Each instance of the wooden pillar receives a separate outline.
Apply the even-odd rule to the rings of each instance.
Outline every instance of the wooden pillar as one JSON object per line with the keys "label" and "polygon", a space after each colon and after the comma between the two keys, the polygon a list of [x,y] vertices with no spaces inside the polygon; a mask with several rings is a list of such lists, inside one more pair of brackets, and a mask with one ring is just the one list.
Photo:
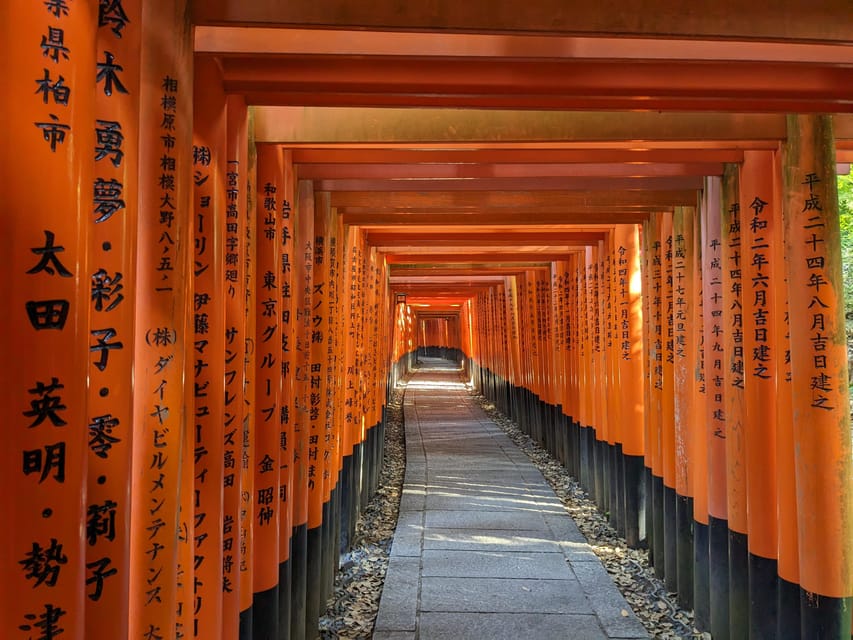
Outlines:
{"label": "wooden pillar", "polygon": [[745,417],[744,432],[746,448],[747,500],[748,519],[750,631],[751,637],[773,637],[777,628],[777,550],[776,409],[778,346],[776,331],[777,291],[785,292],[783,264],[778,263],[774,248],[783,243],[780,199],[775,190],[776,154],[771,151],[746,151],[740,171],[740,200],[742,209],[743,273],[743,312],[745,395]]}
{"label": "wooden pillar", "polygon": [[826,116],[788,116],[788,138],[784,148],[784,210],[788,276],[796,480],[797,478],[802,632],[813,637],[850,637],[853,587],[853,548],[853,480],[851,476],[851,444],[845,328],[843,312],[839,227],[832,120]]}
{"label": "wooden pillar", "polygon": [[257,223],[257,201],[261,196],[257,189],[257,151],[249,128],[248,162],[246,182],[247,190],[245,221],[245,254],[243,278],[246,295],[243,300],[246,331],[244,346],[243,370],[244,380],[243,405],[240,435],[240,466],[239,557],[239,581],[238,586],[239,608],[239,636],[241,640],[252,640],[253,616],[254,542],[255,498],[254,487],[256,415],[257,380],[256,373],[257,340],[256,331],[256,299],[259,294],[256,285],[257,266],[256,262],[259,230]]}
{"label": "wooden pillar", "polygon": [[225,322],[224,392],[223,451],[222,585],[222,606],[221,625],[223,640],[236,640],[239,636],[240,601],[239,597],[240,543],[240,470],[242,466],[243,418],[246,403],[244,394],[246,341],[249,336],[246,319],[246,240],[248,209],[248,117],[247,108],[242,98],[229,96],[227,100],[226,145],[226,193],[225,216],[222,224],[224,232]]}
{"label": "wooden pillar", "polygon": [[660,241],[661,245],[661,294],[662,366],[662,397],[660,424],[663,485],[662,493],[663,571],[668,590],[677,591],[677,585],[676,482],[675,473],[676,463],[675,440],[674,334],[673,256],[674,252],[673,229],[673,213],[666,212],[661,215]]}
{"label": "wooden pillar", "polygon": [[281,203],[283,192],[283,161],[281,147],[262,144],[258,149],[257,164],[257,200],[256,204],[257,244],[255,281],[255,386],[254,481],[253,502],[254,506],[253,619],[253,640],[267,640],[278,635],[278,572],[280,500],[279,495],[281,408],[281,314],[282,310],[280,257],[281,231]]}
{"label": "wooden pillar", "polygon": [[[108,11],[99,22],[97,38],[98,63],[105,74],[99,83],[96,78],[93,210],[102,207],[102,213],[91,218],[89,245],[91,287],[90,312],[90,332],[92,336],[115,332],[114,342],[124,344],[127,348],[114,349],[103,363],[99,357],[89,363],[88,423],[89,442],[86,520],[88,581],[86,612],[86,637],[122,637],[127,634],[129,589],[130,497],[133,403],[133,350],[130,346],[134,336],[138,199],[138,119],[141,3],[128,3],[120,12]],[[105,196],[114,189],[121,208],[114,209]],[[114,74],[111,84],[107,87],[107,74]]]}
{"label": "wooden pillar", "polygon": [[281,231],[279,241],[279,275],[281,342],[281,381],[279,446],[280,465],[278,495],[279,505],[279,637],[289,637],[291,627],[293,591],[291,553],[294,522],[294,496],[296,483],[305,480],[297,473],[296,436],[294,429],[294,416],[296,411],[294,385],[296,323],[293,265],[296,257],[294,240],[295,228],[293,205],[295,198],[296,185],[291,150],[283,149],[282,154],[282,172],[279,205]]}
{"label": "wooden pillar", "polygon": [[[93,178],[96,5],[90,2],[68,7],[68,12],[53,11],[41,3],[18,3],[4,7],[3,44],[8,97],[0,108],[4,130],[3,175],[8,176],[3,205],[8,228],[0,241],[7,260],[2,287],[5,315],[2,343],[2,423],[5,428],[2,511],[8,522],[0,535],[4,550],[2,588],[6,628],[37,636],[49,632],[76,640],[85,638],[84,612],[101,579],[108,592],[127,576],[110,575],[111,561],[87,567],[87,531],[80,525],[87,520],[86,480],[87,428],[92,415],[87,406],[86,380],[90,361],[99,361],[100,351],[89,352],[88,346],[98,343],[89,326],[92,262],[87,255],[87,241],[97,214],[93,209]],[[123,477],[109,478],[113,501],[126,514],[127,502],[121,495]],[[105,525],[109,523],[109,507],[103,512]],[[120,211],[114,224],[122,225]],[[115,436],[127,437],[121,428]]]}
{"label": "wooden pillar", "polygon": [[643,320],[639,238],[639,231],[636,225],[620,225],[615,228],[616,266],[616,302],[618,318],[617,333],[618,359],[618,381],[622,443],[622,473],[625,496],[625,536],[629,546],[636,548],[640,545],[641,487],[643,479],[644,427],[643,358]]}
{"label": "wooden pillar", "polygon": [[193,323],[194,349],[191,359],[194,371],[192,448],[194,455],[194,554],[195,574],[193,585],[193,637],[221,638],[223,505],[225,392],[225,359],[226,353],[224,244],[226,150],[226,124],[225,101],[220,70],[215,60],[202,58],[196,62],[194,73],[193,199],[194,257]]}
{"label": "wooden pillar", "polygon": [[697,303],[694,287],[695,248],[693,231],[696,212],[694,207],[677,207],[674,214],[673,229],[673,270],[672,275],[673,309],[672,313],[674,370],[673,375],[674,407],[674,419],[675,505],[676,579],[678,598],[682,606],[688,609],[692,608],[693,598],[693,484],[692,463],[693,432],[697,427],[694,409],[695,397],[694,393],[696,357],[693,311]]}
{"label": "wooden pillar", "polygon": [[[296,254],[293,285],[296,297],[294,301],[297,324],[296,330],[295,377],[295,393],[298,410],[293,417],[299,459],[304,468],[305,483],[297,485],[294,497],[293,578],[293,597],[291,627],[291,637],[296,638],[312,638],[316,631],[316,620],[311,618],[307,609],[307,598],[312,588],[307,576],[308,556],[309,505],[316,491],[316,464],[312,473],[309,452],[310,427],[309,420],[311,349],[311,305],[313,245],[314,196],[312,182],[298,181],[295,208],[294,250]],[[315,489],[310,489],[312,482]]]}
{"label": "wooden pillar", "polygon": [[721,179],[713,177],[706,179],[701,217],[702,233],[702,261],[704,360],[704,374],[706,385],[706,421],[708,436],[708,502],[709,524],[708,530],[710,631],[714,635],[726,638],[729,634],[728,521],[726,459],[726,401],[724,337],[727,329],[724,323],[723,254],[721,239]]}
{"label": "wooden pillar", "polygon": [[[193,379],[190,350],[193,341],[191,284],[193,257],[192,219],[184,213],[192,209],[192,45],[184,0],[157,0],[143,4],[141,53],[138,268],[137,295],[140,302],[136,312],[134,424],[138,440],[134,440],[131,529],[130,638],[183,638],[189,629],[184,626],[188,616],[186,596],[192,593],[193,571],[186,563],[190,531],[180,513],[179,498],[187,498],[187,474],[191,479],[192,456],[184,449],[190,437],[188,403],[192,389],[186,381]],[[188,515],[192,511],[191,502],[183,512]],[[167,41],[158,36],[163,33],[171,34]],[[184,589],[179,602],[178,588]]]}
{"label": "wooden pillar", "polygon": [[749,627],[748,582],[747,511],[745,415],[745,382],[743,281],[744,253],[742,246],[742,214],[739,190],[737,165],[729,164],[724,167],[722,185],[721,239],[723,278],[724,375],[726,431],[727,507],[729,535],[729,625],[731,638],[743,637]]}

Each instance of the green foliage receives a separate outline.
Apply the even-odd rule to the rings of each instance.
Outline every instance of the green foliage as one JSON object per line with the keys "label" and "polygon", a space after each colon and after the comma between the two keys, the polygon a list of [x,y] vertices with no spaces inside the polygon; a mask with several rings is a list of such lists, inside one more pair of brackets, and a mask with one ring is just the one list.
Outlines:
{"label": "green foliage", "polygon": [[844,289],[845,311],[848,315],[853,314],[853,171],[845,175],[838,175],[838,184],[839,216],[841,235],[841,246]]}

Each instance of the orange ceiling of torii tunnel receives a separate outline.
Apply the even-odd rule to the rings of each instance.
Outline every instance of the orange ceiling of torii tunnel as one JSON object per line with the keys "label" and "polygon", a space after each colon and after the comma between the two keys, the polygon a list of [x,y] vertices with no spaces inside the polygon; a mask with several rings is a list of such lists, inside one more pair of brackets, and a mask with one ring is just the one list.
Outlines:
{"label": "orange ceiling of torii tunnel", "polygon": [[193,5],[196,55],[218,58],[226,91],[244,96],[253,109],[255,142],[289,148],[297,180],[312,181],[315,192],[328,192],[331,205],[346,225],[358,227],[389,266],[391,291],[402,294],[418,313],[455,313],[474,294],[513,275],[541,269],[603,239],[613,225],[642,222],[650,213],[695,205],[705,176],[721,176],[725,163],[739,162],[751,149],[777,149],[785,137],[787,113],[833,113],[839,171],[846,171],[853,160],[853,15],[846,0],[831,0],[816,11],[800,0],[781,0],[770,5],[723,0],[698,0],[687,13],[677,0],[657,0],[651,12],[647,3],[575,3],[570,13],[559,0],[538,0],[523,7],[507,0],[408,4],[403,11],[395,0],[272,3],[240,0],[197,0]]}

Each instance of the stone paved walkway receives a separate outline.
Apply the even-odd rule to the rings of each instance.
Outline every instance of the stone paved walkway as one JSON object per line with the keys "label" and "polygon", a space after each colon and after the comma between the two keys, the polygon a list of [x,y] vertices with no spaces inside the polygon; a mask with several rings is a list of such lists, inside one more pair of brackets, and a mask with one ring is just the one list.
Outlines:
{"label": "stone paved walkway", "polygon": [[378,640],[549,639],[599,640],[649,637],[542,475],[469,397],[458,372],[446,361],[423,358],[421,368],[409,382],[405,397],[407,467],[398,523],[373,638]]}

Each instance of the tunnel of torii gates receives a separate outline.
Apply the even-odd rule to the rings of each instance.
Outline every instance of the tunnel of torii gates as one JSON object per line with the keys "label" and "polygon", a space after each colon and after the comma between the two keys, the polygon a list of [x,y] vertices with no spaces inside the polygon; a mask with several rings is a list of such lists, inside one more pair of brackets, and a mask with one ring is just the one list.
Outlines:
{"label": "tunnel of torii gates", "polygon": [[714,637],[849,638],[853,588],[851,450],[836,175],[853,157],[853,31],[848,3],[697,1],[689,14],[664,1],[651,16],[640,3],[585,3],[568,14],[557,0],[533,2],[416,3],[401,13],[392,0],[320,9],[310,0],[283,3],[206,0],[191,7],[183,0],[12,0],[0,9],[5,95],[2,104],[2,402],[2,634],[10,639],[311,638],[357,517],[377,487],[389,394],[420,352],[459,360],[466,378],[573,473],[632,546],[647,546],[656,571]]}

